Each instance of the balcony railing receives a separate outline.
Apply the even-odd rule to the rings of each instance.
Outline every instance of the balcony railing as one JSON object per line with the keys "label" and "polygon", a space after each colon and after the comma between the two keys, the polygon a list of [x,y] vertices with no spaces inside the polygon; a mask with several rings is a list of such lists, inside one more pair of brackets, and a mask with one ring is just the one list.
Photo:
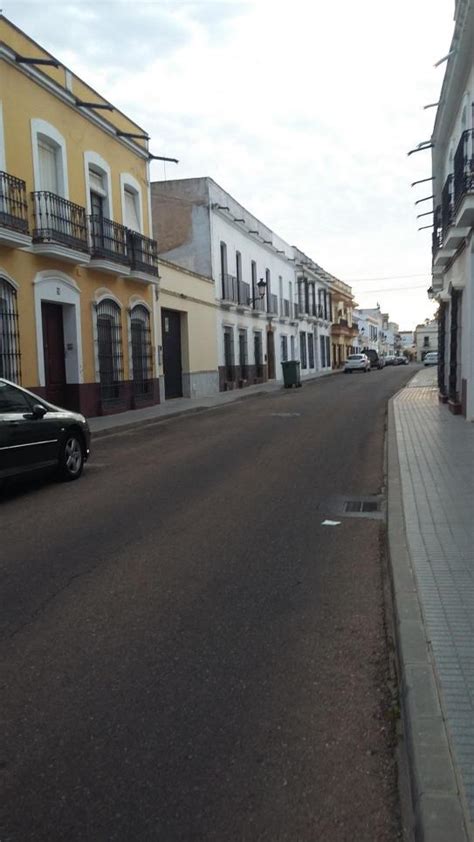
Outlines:
{"label": "balcony railing", "polygon": [[28,218],[26,185],[24,181],[20,179],[10,175],[5,172],[0,172],[0,225],[24,234],[28,234]]}
{"label": "balcony railing", "polygon": [[442,191],[441,210],[441,221],[442,237],[444,242],[447,231],[453,220],[454,203],[453,202],[453,177],[451,173],[446,180],[445,184]]}
{"label": "balcony railing", "polygon": [[264,297],[259,297],[258,292],[259,291],[256,291],[253,305],[253,309],[258,311],[261,312],[265,312],[266,306]]}
{"label": "balcony railing", "polygon": [[443,246],[443,241],[441,219],[441,207],[440,205],[435,208],[434,213],[434,225],[432,237],[432,247],[433,259],[437,251]]}
{"label": "balcony railing", "polygon": [[238,303],[238,285],[236,277],[226,273],[222,274],[222,299],[228,301]]}
{"label": "balcony railing", "polygon": [[108,260],[125,265],[129,263],[128,247],[128,229],[124,226],[111,220],[98,215],[90,215],[91,253],[92,259],[101,259]]}
{"label": "balcony railing", "polygon": [[278,314],[278,296],[275,294],[270,294],[269,298],[268,307],[268,313],[273,314]]}
{"label": "balcony railing", "polygon": [[242,281],[238,281],[238,300],[240,304],[245,306],[249,306],[250,294],[250,285],[247,283]]}
{"label": "balcony railing", "polygon": [[282,315],[287,318],[291,317],[290,316],[290,301],[287,299],[283,299],[283,308]]}
{"label": "balcony railing", "polygon": [[34,218],[35,224],[33,232],[33,243],[56,243],[85,252],[89,250],[86,214],[86,209],[48,191],[37,191],[32,194],[34,205]]}
{"label": "balcony railing", "polygon": [[132,269],[143,272],[147,274],[157,276],[158,272],[157,259],[158,259],[157,250],[157,242],[134,231],[127,230],[127,239],[128,255],[130,263]]}
{"label": "balcony railing", "polygon": [[454,157],[454,207],[456,212],[463,197],[466,193],[474,191],[474,128],[463,132]]}

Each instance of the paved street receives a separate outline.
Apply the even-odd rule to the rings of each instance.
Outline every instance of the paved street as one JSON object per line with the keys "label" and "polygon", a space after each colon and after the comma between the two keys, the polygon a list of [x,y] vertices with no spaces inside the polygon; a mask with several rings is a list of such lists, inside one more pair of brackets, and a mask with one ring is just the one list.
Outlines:
{"label": "paved street", "polygon": [[[333,516],[329,497],[379,494],[383,485],[384,422],[387,401],[413,374],[413,367],[396,367],[363,375],[328,377],[297,390],[259,396],[205,413],[98,440],[82,480],[70,485],[43,483],[8,491],[1,501],[2,711],[6,721],[5,754],[1,764],[2,842],[74,840],[264,842],[390,842],[399,838],[400,822],[394,760],[394,725],[383,614],[383,526],[380,520]],[[326,517],[342,521],[337,527],[321,525]]]}

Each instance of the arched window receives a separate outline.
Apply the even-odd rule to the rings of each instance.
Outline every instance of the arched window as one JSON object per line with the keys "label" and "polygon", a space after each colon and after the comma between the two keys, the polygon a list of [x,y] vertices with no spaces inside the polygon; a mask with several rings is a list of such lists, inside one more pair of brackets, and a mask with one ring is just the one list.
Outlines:
{"label": "arched window", "polygon": [[21,377],[20,358],[20,349],[18,323],[17,294],[15,288],[5,279],[0,276],[0,376],[20,384]]}
{"label": "arched window", "polygon": [[131,310],[131,340],[132,354],[133,386],[135,395],[146,395],[150,393],[152,389],[152,382],[153,370],[151,336],[150,316],[149,311],[142,305],[138,304]]}
{"label": "arched window", "polygon": [[121,397],[121,388],[124,376],[123,365],[121,311],[119,306],[111,299],[105,298],[97,306],[97,325],[98,359],[102,400],[107,401],[115,401]]}

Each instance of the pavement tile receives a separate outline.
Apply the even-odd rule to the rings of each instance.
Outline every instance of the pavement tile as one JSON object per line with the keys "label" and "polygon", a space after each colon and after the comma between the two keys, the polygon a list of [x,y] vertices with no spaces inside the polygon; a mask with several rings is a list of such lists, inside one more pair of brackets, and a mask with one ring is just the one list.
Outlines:
{"label": "pavement tile", "polygon": [[[451,414],[438,400],[433,370],[420,371],[393,402],[407,543],[433,663],[457,772],[461,779],[472,822],[474,814],[474,426]],[[436,826],[437,809],[434,801],[427,796],[422,807],[423,819],[432,830],[431,842],[449,837],[443,835],[443,828]],[[408,696],[416,694],[423,680],[419,673],[410,676]],[[410,702],[427,716],[435,712],[426,707],[428,697],[422,695],[417,703],[413,697]],[[447,814],[452,814],[453,827],[459,820],[455,801],[445,801]],[[442,771],[435,766],[432,774],[442,780]],[[416,651],[420,651],[417,635],[412,633]]]}

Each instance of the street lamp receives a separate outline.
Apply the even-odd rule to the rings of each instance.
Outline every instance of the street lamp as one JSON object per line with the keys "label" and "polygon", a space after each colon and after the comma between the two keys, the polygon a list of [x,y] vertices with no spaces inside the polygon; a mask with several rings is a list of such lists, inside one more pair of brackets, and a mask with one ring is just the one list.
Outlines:
{"label": "street lamp", "polygon": [[262,277],[257,284],[258,296],[248,299],[248,305],[254,305],[256,301],[262,300],[264,296],[267,285],[266,281]]}

